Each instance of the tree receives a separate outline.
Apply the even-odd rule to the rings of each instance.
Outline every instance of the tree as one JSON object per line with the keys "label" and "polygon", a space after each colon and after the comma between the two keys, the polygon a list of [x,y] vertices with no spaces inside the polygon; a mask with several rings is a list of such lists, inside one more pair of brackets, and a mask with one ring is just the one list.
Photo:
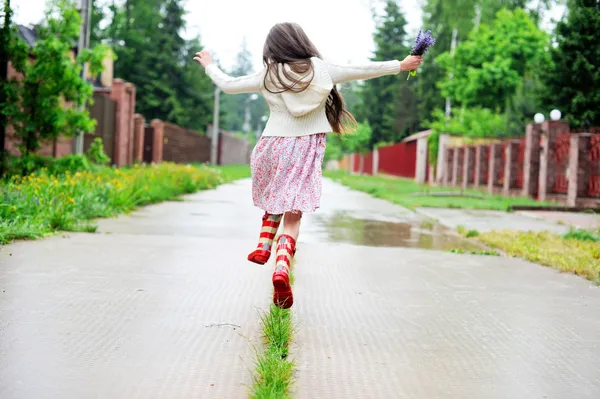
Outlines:
{"label": "tree", "polygon": [[451,98],[455,105],[468,107],[477,105],[482,107],[500,111],[504,110],[516,92],[526,74],[533,72],[541,65],[550,61],[547,53],[548,35],[536,26],[532,19],[523,10],[517,9],[513,11],[503,10],[498,13],[496,19],[491,25],[483,24],[475,31],[470,34],[469,39],[458,46],[454,58],[447,52],[439,56],[436,60],[451,77],[447,76],[439,82],[442,94]]}
{"label": "tree", "polygon": [[560,109],[573,127],[581,127],[600,126],[600,59],[600,41],[598,37],[598,28],[600,24],[600,0],[571,0],[568,5],[568,17],[564,20],[559,22],[556,28],[556,45],[551,54],[553,62],[544,75],[546,90],[544,97],[545,103],[550,110],[552,106]]}
{"label": "tree", "polygon": [[[406,109],[414,99],[412,86],[404,79],[391,75],[365,82],[361,93],[362,105],[356,115],[362,120],[367,120],[372,130],[371,147],[381,142],[391,142],[396,141],[406,136],[414,124],[415,114],[409,115],[403,114],[401,110]],[[372,61],[383,61],[400,58],[409,54],[410,48],[406,45],[407,41],[405,27],[407,22],[395,0],[387,0],[385,12],[378,23],[374,37],[376,48]]]}
{"label": "tree", "polygon": [[41,140],[54,140],[63,135],[69,137],[81,131],[90,132],[94,131],[95,121],[91,119],[87,110],[80,110],[79,106],[84,105],[93,97],[93,87],[81,77],[82,64],[89,61],[92,74],[100,72],[107,48],[102,46],[80,52],[74,61],[71,56],[72,44],[77,42],[81,21],[79,13],[69,0],[56,0],[51,2],[45,22],[37,28],[38,39],[35,46],[31,49],[16,35],[11,35],[8,55],[16,71],[22,74],[22,79],[12,79],[4,88],[8,100],[2,104],[2,112],[14,127],[16,137],[20,138],[20,148],[23,155],[27,156],[40,148]]}
{"label": "tree", "polygon": [[[8,82],[8,77],[9,47],[11,42],[12,28],[11,20],[12,18],[12,11],[10,5],[10,0],[5,0],[3,6],[3,12],[2,25],[0,28],[0,104],[6,104],[6,93],[5,88]],[[0,112],[0,177],[4,175],[5,159],[5,135],[7,123],[7,118],[4,112]]]}

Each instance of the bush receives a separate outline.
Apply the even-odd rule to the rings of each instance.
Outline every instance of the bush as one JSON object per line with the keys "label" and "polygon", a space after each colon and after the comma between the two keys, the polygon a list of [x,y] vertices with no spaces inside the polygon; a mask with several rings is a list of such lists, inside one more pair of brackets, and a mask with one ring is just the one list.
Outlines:
{"label": "bush", "polygon": [[90,170],[91,166],[89,161],[87,157],[83,155],[72,154],[58,159],[53,159],[53,163],[48,168],[50,173],[54,175],[62,175],[68,172],[73,173]]}
{"label": "bush", "polygon": [[105,152],[103,142],[101,138],[95,138],[90,147],[88,151],[88,156],[90,161],[96,164],[101,165],[107,165],[110,161],[110,159]]}
{"label": "bush", "polygon": [[31,154],[20,157],[11,156],[7,157],[6,176],[18,175],[23,176],[28,175],[44,168],[49,168],[55,160],[50,157],[45,157],[33,154]]}

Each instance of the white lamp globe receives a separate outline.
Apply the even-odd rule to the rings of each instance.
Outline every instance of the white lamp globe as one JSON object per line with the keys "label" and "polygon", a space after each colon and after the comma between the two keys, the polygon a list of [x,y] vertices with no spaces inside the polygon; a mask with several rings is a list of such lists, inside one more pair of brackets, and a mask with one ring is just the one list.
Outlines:
{"label": "white lamp globe", "polygon": [[556,121],[560,120],[562,115],[560,111],[556,109],[555,109],[550,112],[550,116],[551,120]]}
{"label": "white lamp globe", "polygon": [[540,113],[536,113],[534,116],[534,119],[535,123],[539,124],[543,123],[545,119],[544,115]]}
{"label": "white lamp globe", "polygon": [[250,98],[252,102],[253,101],[254,101],[258,99],[258,94],[254,94],[256,93],[252,94]]}

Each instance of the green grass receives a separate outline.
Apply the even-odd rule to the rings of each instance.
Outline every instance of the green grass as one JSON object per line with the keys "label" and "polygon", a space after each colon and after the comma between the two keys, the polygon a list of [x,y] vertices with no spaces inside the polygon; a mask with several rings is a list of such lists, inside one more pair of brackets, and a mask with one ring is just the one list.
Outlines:
{"label": "green grass", "polygon": [[95,226],[91,219],[109,217],[128,212],[138,207],[175,198],[181,195],[215,187],[228,179],[233,180],[234,172],[224,171],[226,178],[222,177],[220,172],[204,166],[198,167],[165,163],[165,164],[147,166],[139,165],[129,168],[118,169],[107,167],[100,167],[74,173],[67,172],[62,175],[51,175],[44,171],[23,177],[15,176],[0,182],[0,244],[5,244],[16,239],[35,239],[57,231],[95,231]]}
{"label": "green grass", "polygon": [[[293,323],[290,309],[281,309],[272,304],[269,312],[262,315],[261,322],[264,341],[264,351],[257,356],[254,382],[250,392],[250,399],[268,399],[289,398],[294,368],[294,364],[289,358],[289,347],[293,332]],[[290,284],[293,285],[294,277],[293,272],[290,272]]]}
{"label": "green grass", "polygon": [[480,234],[476,239],[489,246],[498,249],[509,255],[519,257],[533,262],[551,267],[561,271],[574,273],[600,284],[600,241],[586,240],[567,235],[562,236],[548,232],[530,232],[500,231]]}
{"label": "green grass", "polygon": [[565,239],[573,239],[577,240],[584,241],[600,242],[600,229],[597,229],[597,231],[592,231],[581,229],[572,229],[562,237]]}
{"label": "green grass", "polygon": [[218,166],[217,168],[221,173],[224,182],[227,183],[237,180],[251,177],[250,165],[225,165],[223,166]]}
{"label": "green grass", "polygon": [[419,207],[458,208],[475,209],[508,210],[510,206],[521,205],[542,205],[532,199],[523,197],[507,197],[486,194],[481,191],[468,189],[463,192],[464,196],[436,196],[432,193],[450,193],[457,194],[461,192],[458,188],[436,187],[415,183],[414,180],[385,176],[365,176],[351,175],[346,172],[333,172],[327,171],[324,175],[353,189],[367,193],[379,198],[384,199],[411,209]]}

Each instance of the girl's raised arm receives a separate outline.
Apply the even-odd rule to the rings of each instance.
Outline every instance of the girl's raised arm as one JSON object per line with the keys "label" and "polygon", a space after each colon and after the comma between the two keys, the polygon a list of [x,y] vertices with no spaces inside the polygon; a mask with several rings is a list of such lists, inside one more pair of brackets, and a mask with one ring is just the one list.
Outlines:
{"label": "girl's raised arm", "polygon": [[232,77],[223,72],[214,62],[211,55],[208,51],[204,50],[195,54],[197,56],[193,58],[204,67],[207,74],[217,86],[224,92],[228,94],[237,94],[259,92],[260,90],[264,74],[264,70],[255,74],[241,77]]}
{"label": "girl's raised arm", "polygon": [[408,71],[416,69],[421,64],[421,57],[413,56],[408,56],[401,62],[397,60],[376,62],[371,62],[358,65],[342,65],[325,62],[325,65],[332,79],[334,84],[342,83],[355,80],[365,80],[379,77],[387,75],[397,74],[401,71]]}

